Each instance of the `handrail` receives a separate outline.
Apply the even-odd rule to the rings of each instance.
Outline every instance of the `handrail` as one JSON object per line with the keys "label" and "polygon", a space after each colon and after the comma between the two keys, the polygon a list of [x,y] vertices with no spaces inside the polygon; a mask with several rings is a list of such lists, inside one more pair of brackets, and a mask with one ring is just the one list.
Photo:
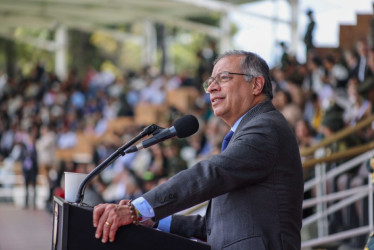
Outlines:
{"label": "handrail", "polygon": [[304,199],[302,207],[304,209],[315,206],[322,202],[333,202],[337,200],[351,196],[357,193],[363,193],[368,192],[368,189],[366,184],[361,186],[350,189],[328,194],[321,198],[318,197],[314,198]]}
{"label": "handrail", "polygon": [[[353,158],[338,165],[334,168],[327,171],[323,166],[318,164],[324,172],[320,173],[316,173],[314,179],[307,181],[304,186],[304,191],[312,188],[305,189],[305,186],[313,183],[316,188],[320,187],[322,188],[321,192],[317,191],[314,197],[304,200],[303,205],[303,209],[314,207],[317,207],[314,213],[307,217],[303,218],[303,229],[311,233],[315,234],[315,227],[317,226],[317,236],[310,239],[307,238],[302,240],[302,249],[308,249],[312,247],[317,247],[326,244],[334,243],[339,244],[339,241],[349,239],[358,236],[364,236],[373,231],[373,217],[372,213],[373,207],[372,198],[373,192],[372,175],[367,173],[368,183],[357,187],[352,187],[345,190],[330,190],[333,192],[327,192],[326,187],[328,180],[360,164],[365,164],[368,159],[374,154],[374,150],[370,150],[360,155]],[[369,224],[361,223],[348,230],[344,229],[339,230],[336,232],[330,232],[328,228],[329,216],[334,213],[340,211],[344,208],[364,199],[364,198],[368,198],[369,200],[368,204]],[[374,145],[374,139],[373,141],[362,147]]]}
{"label": "handrail", "polygon": [[[358,156],[346,161],[335,168],[331,169],[326,173],[325,177],[326,181],[328,179],[332,179],[341,174],[348,171],[358,165],[361,164],[368,159],[373,155],[374,155],[374,151],[368,151]],[[316,186],[319,181],[321,180],[314,178],[304,182],[304,192],[305,192],[312,189],[312,187]]]}
{"label": "handrail", "polygon": [[303,168],[307,168],[315,166],[317,164],[322,163],[335,162],[339,160],[355,156],[368,151],[374,148],[374,140],[364,145],[357,146],[343,151],[334,153],[330,155],[320,158],[316,158],[305,160],[302,164]]}
{"label": "handrail", "polygon": [[369,226],[363,226],[357,228],[348,230],[343,232],[337,233],[333,235],[323,237],[302,242],[302,243],[301,249],[308,249],[317,245],[325,244],[326,243],[330,243],[334,241],[338,241],[346,239],[352,237],[360,235],[371,232]]}
{"label": "handrail", "polygon": [[371,124],[374,120],[374,114],[356,124],[354,127],[347,127],[343,129],[329,137],[326,138],[320,142],[312,146],[305,149],[301,150],[300,155],[302,156],[306,156],[310,155],[316,151],[318,149],[326,146],[349,135],[366,127]]}

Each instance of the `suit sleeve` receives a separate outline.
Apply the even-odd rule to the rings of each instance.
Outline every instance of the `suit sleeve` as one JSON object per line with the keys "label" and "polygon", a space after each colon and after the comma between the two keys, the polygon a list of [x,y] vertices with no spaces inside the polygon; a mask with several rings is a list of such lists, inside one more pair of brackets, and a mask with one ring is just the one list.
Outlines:
{"label": "suit sleeve", "polygon": [[157,187],[142,196],[150,203],[155,212],[155,219],[158,220],[182,210],[230,191],[250,185],[259,183],[270,176],[276,163],[279,151],[279,140],[275,123],[277,122],[270,118],[268,119],[257,119],[239,130],[223,153],[214,156],[208,160],[199,162],[191,168],[181,172],[169,179],[169,181]]}
{"label": "suit sleeve", "polygon": [[175,234],[189,238],[196,238],[205,241],[207,237],[206,232],[205,219],[206,218],[199,215],[188,216],[180,215],[173,215],[170,230],[170,232]]}

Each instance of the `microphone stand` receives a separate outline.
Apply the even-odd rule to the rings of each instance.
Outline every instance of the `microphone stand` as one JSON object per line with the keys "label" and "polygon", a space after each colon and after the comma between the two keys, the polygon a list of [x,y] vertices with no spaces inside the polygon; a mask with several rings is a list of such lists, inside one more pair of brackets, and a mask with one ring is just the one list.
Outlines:
{"label": "microphone stand", "polygon": [[109,165],[119,157],[120,155],[123,156],[126,154],[124,151],[133,144],[137,141],[144,137],[149,135],[152,134],[154,135],[158,133],[164,129],[154,124],[152,124],[145,128],[135,137],[127,143],[123,145],[119,148],[107,158],[93,170],[92,170],[82,182],[80,185],[76,198],[75,203],[81,205],[84,197],[84,192],[88,182],[92,179],[102,171]]}

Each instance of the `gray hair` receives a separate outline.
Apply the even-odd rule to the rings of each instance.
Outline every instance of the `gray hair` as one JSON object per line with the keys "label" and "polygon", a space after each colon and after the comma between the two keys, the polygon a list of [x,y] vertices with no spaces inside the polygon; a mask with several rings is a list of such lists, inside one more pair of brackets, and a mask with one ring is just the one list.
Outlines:
{"label": "gray hair", "polygon": [[[243,56],[243,60],[241,62],[240,67],[244,74],[247,74],[256,77],[261,76],[265,79],[265,83],[262,92],[267,96],[269,100],[272,100],[273,96],[272,83],[271,83],[269,66],[267,64],[265,60],[256,54],[251,52],[240,50],[233,50],[225,52],[221,55],[214,61],[214,65],[221,59],[225,57],[232,56]],[[253,77],[245,76],[245,80],[249,82],[253,79],[251,78]]]}

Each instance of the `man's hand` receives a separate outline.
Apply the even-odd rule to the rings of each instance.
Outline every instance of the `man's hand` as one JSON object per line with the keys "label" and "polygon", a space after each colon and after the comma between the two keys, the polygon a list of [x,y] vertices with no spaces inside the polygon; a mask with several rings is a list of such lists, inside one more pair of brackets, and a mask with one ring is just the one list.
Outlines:
{"label": "man's hand", "polygon": [[119,227],[123,225],[127,225],[132,223],[131,211],[127,205],[128,200],[122,200],[119,205],[115,204],[100,204],[94,207],[93,216],[93,224],[96,229],[95,237],[98,239],[101,238],[103,243],[105,243],[108,241],[113,242],[115,238],[115,235]]}

